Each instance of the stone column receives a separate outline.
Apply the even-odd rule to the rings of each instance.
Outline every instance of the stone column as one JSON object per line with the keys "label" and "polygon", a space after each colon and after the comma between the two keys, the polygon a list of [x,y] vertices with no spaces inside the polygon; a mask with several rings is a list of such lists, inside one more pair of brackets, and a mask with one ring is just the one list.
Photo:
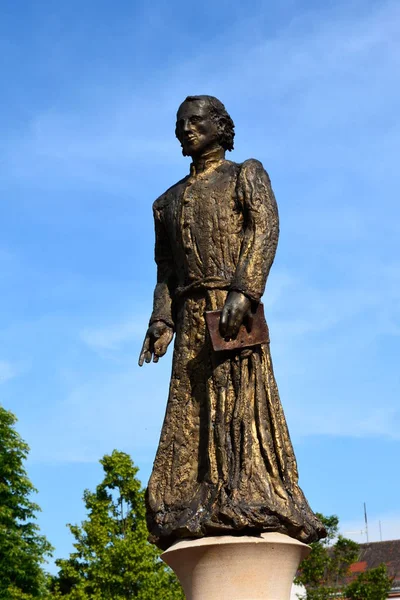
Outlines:
{"label": "stone column", "polygon": [[257,536],[223,536],[209,537],[193,540],[184,540],[177,542],[162,554],[162,558],[174,571],[182,584],[187,600],[290,600],[291,585],[299,564],[310,553],[310,547],[286,535],[278,533],[264,533]]}

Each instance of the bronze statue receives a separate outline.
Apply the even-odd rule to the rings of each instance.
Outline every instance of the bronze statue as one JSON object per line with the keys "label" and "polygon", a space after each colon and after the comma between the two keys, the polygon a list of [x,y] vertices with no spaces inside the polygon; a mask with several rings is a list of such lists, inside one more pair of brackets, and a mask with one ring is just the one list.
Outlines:
{"label": "bronze statue", "polygon": [[176,135],[182,146],[183,155],[192,157],[190,174],[166,191],[153,205],[156,241],[157,282],[154,294],[154,306],[139,362],[158,362],[176,333],[169,397],[159,445],[147,491],[147,517],[151,540],[164,550],[176,539],[224,534],[254,534],[271,531],[284,533],[306,543],[324,537],[325,530],[310,508],[298,484],[297,466],[274,376],[268,343],[237,350],[214,352],[205,320],[206,311],[222,310],[219,325],[221,338],[234,339],[243,323],[250,319],[262,296],[277,247],[279,230],[277,206],[268,175],[259,161],[251,159],[240,165],[225,159],[225,152],[233,149],[234,124],[222,103],[212,96],[195,96],[186,98],[177,112]]}

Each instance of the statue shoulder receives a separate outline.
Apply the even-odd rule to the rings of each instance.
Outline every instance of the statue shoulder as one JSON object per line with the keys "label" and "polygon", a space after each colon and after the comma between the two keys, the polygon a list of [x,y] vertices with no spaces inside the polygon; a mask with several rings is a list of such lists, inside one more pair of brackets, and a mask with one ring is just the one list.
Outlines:
{"label": "statue shoulder", "polygon": [[240,166],[240,170],[239,179],[243,182],[248,182],[252,181],[256,183],[261,181],[268,184],[270,187],[271,183],[270,178],[266,170],[263,165],[258,159],[250,158],[243,162]]}
{"label": "statue shoulder", "polygon": [[246,160],[241,164],[241,173],[249,175],[254,174],[267,173],[261,161],[258,160],[253,158],[250,158]]}
{"label": "statue shoulder", "polygon": [[171,204],[176,198],[182,190],[182,186],[187,182],[188,176],[186,176],[166,190],[166,191],[155,200],[153,204],[153,211],[157,211],[162,210]]}

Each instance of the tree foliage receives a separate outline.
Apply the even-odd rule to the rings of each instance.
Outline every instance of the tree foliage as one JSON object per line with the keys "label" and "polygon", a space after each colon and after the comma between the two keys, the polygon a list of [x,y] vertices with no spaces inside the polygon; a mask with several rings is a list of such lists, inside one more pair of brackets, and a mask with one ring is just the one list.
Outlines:
{"label": "tree foliage", "polygon": [[388,592],[391,587],[391,581],[387,574],[385,565],[361,574],[347,587],[343,583],[348,575],[350,565],[358,560],[360,548],[357,543],[339,534],[339,518],[334,515],[328,517],[318,514],[319,519],[323,522],[327,531],[327,538],[311,544],[312,549],[310,555],[301,563],[295,583],[306,587],[306,600],[330,600],[337,598],[338,590],[342,590],[343,596],[350,600],[386,600]]}
{"label": "tree foliage", "polygon": [[184,598],[182,590],[174,575],[159,558],[159,550],[147,541],[148,534],[145,521],[145,509],[144,492],[136,475],[138,471],[128,454],[114,450],[111,455],[105,455],[101,461],[104,471],[104,479],[97,487],[95,492],[84,491],[84,501],[89,516],[80,526],[68,525],[75,539],[74,545],[75,549],[68,559],[62,559],[55,561],[60,571],[53,584],[54,595],[74,600],[125,600],[129,599],[150,600],[161,598],[168,600],[179,600]]}
{"label": "tree foliage", "polygon": [[387,570],[385,565],[381,565],[377,567],[360,574],[357,579],[346,587],[345,593],[347,600],[386,600],[392,585],[392,580],[388,575]]}
{"label": "tree foliage", "polygon": [[39,534],[39,527],[35,522],[36,514],[40,509],[37,504],[31,501],[31,496],[36,490],[28,478],[24,467],[24,463],[29,453],[29,447],[21,438],[15,429],[16,417],[9,411],[0,406],[0,598],[6,600],[27,600],[46,597],[46,576],[42,568],[52,549],[45,537]]}
{"label": "tree foliage", "polygon": [[[307,594],[306,596],[307,600],[325,600],[331,598],[337,591],[338,585],[347,574],[350,564],[356,561],[359,553],[359,547],[357,543],[338,534],[339,528],[339,520],[337,516],[333,515],[328,517],[318,514],[319,519],[323,522],[327,531],[327,538],[311,544],[312,550],[308,558],[301,563],[298,576],[296,578],[296,583],[305,587]],[[336,538],[336,543],[332,546],[332,542]]]}

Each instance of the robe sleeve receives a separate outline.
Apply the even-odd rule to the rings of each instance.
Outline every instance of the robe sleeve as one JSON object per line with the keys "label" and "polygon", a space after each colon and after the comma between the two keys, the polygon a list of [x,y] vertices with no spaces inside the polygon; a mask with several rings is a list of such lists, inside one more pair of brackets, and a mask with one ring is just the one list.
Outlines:
{"label": "robe sleeve", "polygon": [[238,180],[237,191],[238,199],[242,206],[244,217],[244,234],[238,263],[230,289],[242,292],[252,300],[258,302],[263,294],[269,272],[275,256],[279,234],[279,221],[277,205],[268,175],[259,161],[251,159],[243,163]]}
{"label": "robe sleeve", "polygon": [[151,324],[156,321],[162,321],[174,329],[173,306],[173,300],[175,285],[175,276],[173,259],[168,235],[162,220],[162,210],[158,209],[157,202],[153,206],[154,221],[155,227],[155,261],[157,265],[157,281],[154,292],[153,309],[149,324]]}

